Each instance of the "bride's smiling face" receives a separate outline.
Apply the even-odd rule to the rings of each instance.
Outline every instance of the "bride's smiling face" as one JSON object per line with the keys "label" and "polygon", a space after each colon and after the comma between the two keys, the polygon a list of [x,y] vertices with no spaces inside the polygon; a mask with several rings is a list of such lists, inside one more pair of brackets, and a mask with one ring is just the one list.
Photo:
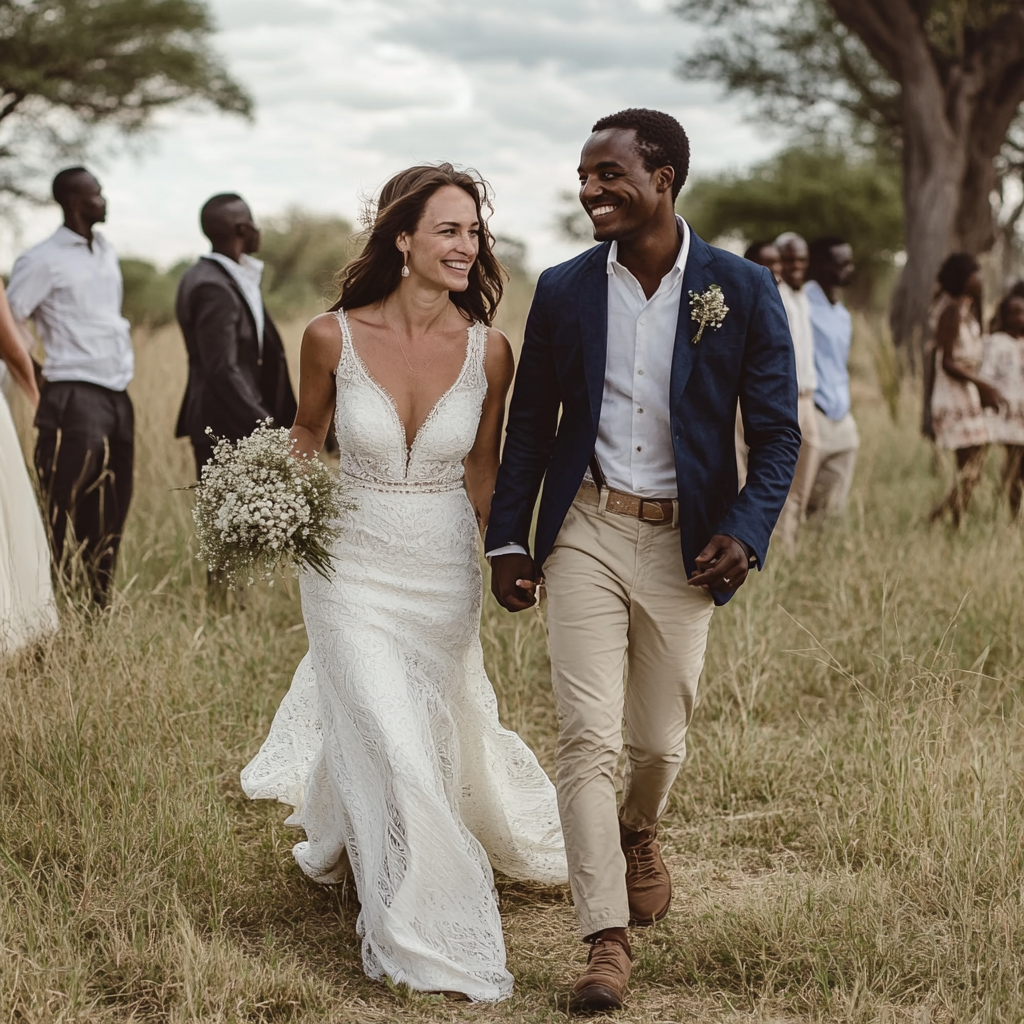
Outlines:
{"label": "bride's smiling face", "polygon": [[479,253],[479,238],[481,227],[473,199],[463,189],[450,185],[445,185],[432,194],[425,205],[415,232],[398,236],[396,243],[400,250],[408,253],[409,280],[456,292],[465,291],[469,283],[469,272]]}

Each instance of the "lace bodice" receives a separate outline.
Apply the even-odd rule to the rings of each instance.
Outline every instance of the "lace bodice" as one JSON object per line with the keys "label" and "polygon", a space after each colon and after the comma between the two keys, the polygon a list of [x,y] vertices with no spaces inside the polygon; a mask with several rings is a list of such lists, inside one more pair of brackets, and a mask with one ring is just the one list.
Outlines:
{"label": "lace bodice", "polygon": [[467,351],[461,370],[453,385],[438,399],[416,434],[411,447],[407,448],[405,430],[392,397],[372,376],[354,347],[347,317],[342,309],[336,312],[344,341],[337,371],[336,427],[340,446],[340,472],[377,490],[412,489],[448,490],[463,485],[463,461],[474,443],[487,384],[484,363],[488,328],[476,322],[467,329]]}

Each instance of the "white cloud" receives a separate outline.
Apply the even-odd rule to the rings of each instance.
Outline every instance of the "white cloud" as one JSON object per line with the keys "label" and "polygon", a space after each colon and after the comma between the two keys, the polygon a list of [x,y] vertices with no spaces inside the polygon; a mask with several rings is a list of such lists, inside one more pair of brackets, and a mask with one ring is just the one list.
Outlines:
{"label": "white cloud", "polygon": [[[205,249],[197,224],[198,206],[215,191],[234,190],[246,196],[258,217],[266,218],[294,205],[356,218],[362,197],[375,191],[392,173],[416,161],[446,160],[478,168],[493,185],[497,198],[494,230],[526,240],[532,265],[542,267],[577,251],[552,232],[559,192],[573,188],[579,149],[597,117],[628,106],[653,106],[676,115],[689,131],[696,172],[747,164],[768,154],[779,142],[742,121],[738,105],[722,102],[708,83],[683,82],[673,74],[677,56],[693,44],[693,30],[658,0],[332,0],[211,0],[219,31],[214,43],[257,101],[253,124],[215,114],[181,110],[163,114],[158,128],[136,150],[95,162],[108,195],[111,217],[106,231],[121,251],[166,263]],[[18,245],[34,242],[57,224],[57,211],[51,209],[28,217]]]}

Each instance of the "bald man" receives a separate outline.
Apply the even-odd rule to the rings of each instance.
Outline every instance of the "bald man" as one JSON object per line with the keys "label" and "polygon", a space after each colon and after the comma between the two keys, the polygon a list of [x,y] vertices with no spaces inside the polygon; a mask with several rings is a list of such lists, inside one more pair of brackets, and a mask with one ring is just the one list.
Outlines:
{"label": "bald man", "polygon": [[782,233],[775,241],[781,260],[780,294],[787,314],[793,343],[798,389],[798,414],[802,440],[797,466],[788,498],[778,521],[777,531],[787,552],[794,553],[799,528],[806,518],[820,459],[821,447],[814,395],[817,383],[813,334],[808,294],[805,285],[809,252],[806,240],[794,231]]}
{"label": "bald man", "polygon": [[197,478],[212,454],[213,442],[206,432],[209,427],[218,438],[239,439],[253,432],[258,422],[270,418],[278,426],[290,427],[297,409],[280,336],[263,303],[261,292],[262,262],[252,256],[259,250],[260,234],[247,204],[236,193],[216,194],[204,204],[200,217],[201,229],[211,244],[211,252],[203,256],[182,276],[177,293],[176,312],[188,352],[189,376],[175,435],[189,438],[194,450]]}

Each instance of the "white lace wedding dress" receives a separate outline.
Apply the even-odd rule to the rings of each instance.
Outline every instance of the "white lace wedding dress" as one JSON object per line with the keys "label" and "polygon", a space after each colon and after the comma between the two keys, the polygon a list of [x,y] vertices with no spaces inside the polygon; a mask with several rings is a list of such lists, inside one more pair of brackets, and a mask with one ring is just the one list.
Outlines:
{"label": "white lace wedding dress", "polygon": [[438,401],[407,450],[404,430],[391,396],[373,380],[353,346],[346,317],[338,313],[344,343],[337,373],[336,427],[341,450],[340,468],[356,507],[344,516],[342,537],[333,550],[336,575],[329,581],[309,571],[301,579],[302,608],[310,645],[259,753],[242,773],[242,787],[251,798],[275,798],[296,808],[287,821],[304,827],[308,839],[294,847],[295,858],[308,877],[327,884],[343,878],[347,852],[361,905],[358,921],[366,973],[374,979],[388,976],[417,990],[452,990],[484,1002],[506,998],[512,991],[491,867],[517,879],[564,884],[567,870],[553,786],[519,736],[500,727],[495,696],[485,673],[479,636],[482,587],[476,520],[463,484],[463,460],[474,442],[486,386],[483,363],[487,332],[482,324],[469,328],[466,358],[458,379]]}
{"label": "white lace wedding dress", "polygon": [[50,575],[50,554],[43,523],[10,410],[4,396],[0,393],[0,656],[9,655],[57,629],[58,623]]}

